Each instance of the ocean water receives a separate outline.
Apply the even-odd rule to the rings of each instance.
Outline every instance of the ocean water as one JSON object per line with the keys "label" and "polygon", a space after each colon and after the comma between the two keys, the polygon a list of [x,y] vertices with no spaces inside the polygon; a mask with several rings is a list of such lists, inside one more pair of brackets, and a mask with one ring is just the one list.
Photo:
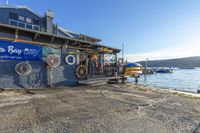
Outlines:
{"label": "ocean water", "polygon": [[[200,68],[192,69],[191,70],[181,69],[176,68],[174,73],[158,73],[150,75],[143,75],[139,78],[139,82],[137,83],[149,86],[159,87],[164,88],[172,89],[184,91],[194,92],[196,93],[199,88],[200,90]],[[134,82],[134,79],[129,79],[129,81]]]}

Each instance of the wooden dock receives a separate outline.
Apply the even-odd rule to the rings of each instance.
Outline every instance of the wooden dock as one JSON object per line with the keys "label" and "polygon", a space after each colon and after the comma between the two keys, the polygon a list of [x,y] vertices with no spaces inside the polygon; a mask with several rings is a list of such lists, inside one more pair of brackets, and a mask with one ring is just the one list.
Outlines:
{"label": "wooden dock", "polygon": [[115,84],[120,83],[121,80],[121,83],[125,83],[127,79],[127,77],[119,76],[104,77],[100,76],[102,77],[91,77],[86,80],[80,80],[79,83],[82,84],[91,84],[105,82],[111,83]]}

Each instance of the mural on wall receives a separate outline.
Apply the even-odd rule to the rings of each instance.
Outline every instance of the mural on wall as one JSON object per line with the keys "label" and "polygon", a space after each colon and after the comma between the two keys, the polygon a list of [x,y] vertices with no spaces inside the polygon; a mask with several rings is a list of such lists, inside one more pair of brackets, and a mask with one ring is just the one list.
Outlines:
{"label": "mural on wall", "polygon": [[42,47],[40,46],[23,43],[17,42],[1,41],[0,41],[0,60],[14,60],[31,61],[41,61],[42,59]]}

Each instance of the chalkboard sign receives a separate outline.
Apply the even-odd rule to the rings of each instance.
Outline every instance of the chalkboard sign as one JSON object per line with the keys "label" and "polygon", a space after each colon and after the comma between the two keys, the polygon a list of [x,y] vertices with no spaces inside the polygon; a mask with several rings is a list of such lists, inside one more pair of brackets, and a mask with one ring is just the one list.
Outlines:
{"label": "chalkboard sign", "polygon": [[15,60],[30,61],[34,60],[39,61],[42,59],[42,47],[40,46],[35,45],[31,44],[22,43],[18,42],[1,41],[0,42],[0,60]]}

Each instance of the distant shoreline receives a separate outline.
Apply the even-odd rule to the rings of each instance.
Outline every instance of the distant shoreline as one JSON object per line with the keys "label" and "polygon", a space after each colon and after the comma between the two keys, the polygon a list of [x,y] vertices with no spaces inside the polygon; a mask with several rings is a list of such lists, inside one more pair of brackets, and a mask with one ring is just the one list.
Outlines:
{"label": "distant shoreline", "polygon": [[150,67],[182,67],[187,66],[185,67],[189,66],[196,67],[200,67],[200,56],[196,56],[194,57],[180,58],[172,59],[156,60],[152,60],[150,59],[146,61],[137,61],[137,63],[138,63],[144,66],[145,66],[147,62],[147,66]]}

